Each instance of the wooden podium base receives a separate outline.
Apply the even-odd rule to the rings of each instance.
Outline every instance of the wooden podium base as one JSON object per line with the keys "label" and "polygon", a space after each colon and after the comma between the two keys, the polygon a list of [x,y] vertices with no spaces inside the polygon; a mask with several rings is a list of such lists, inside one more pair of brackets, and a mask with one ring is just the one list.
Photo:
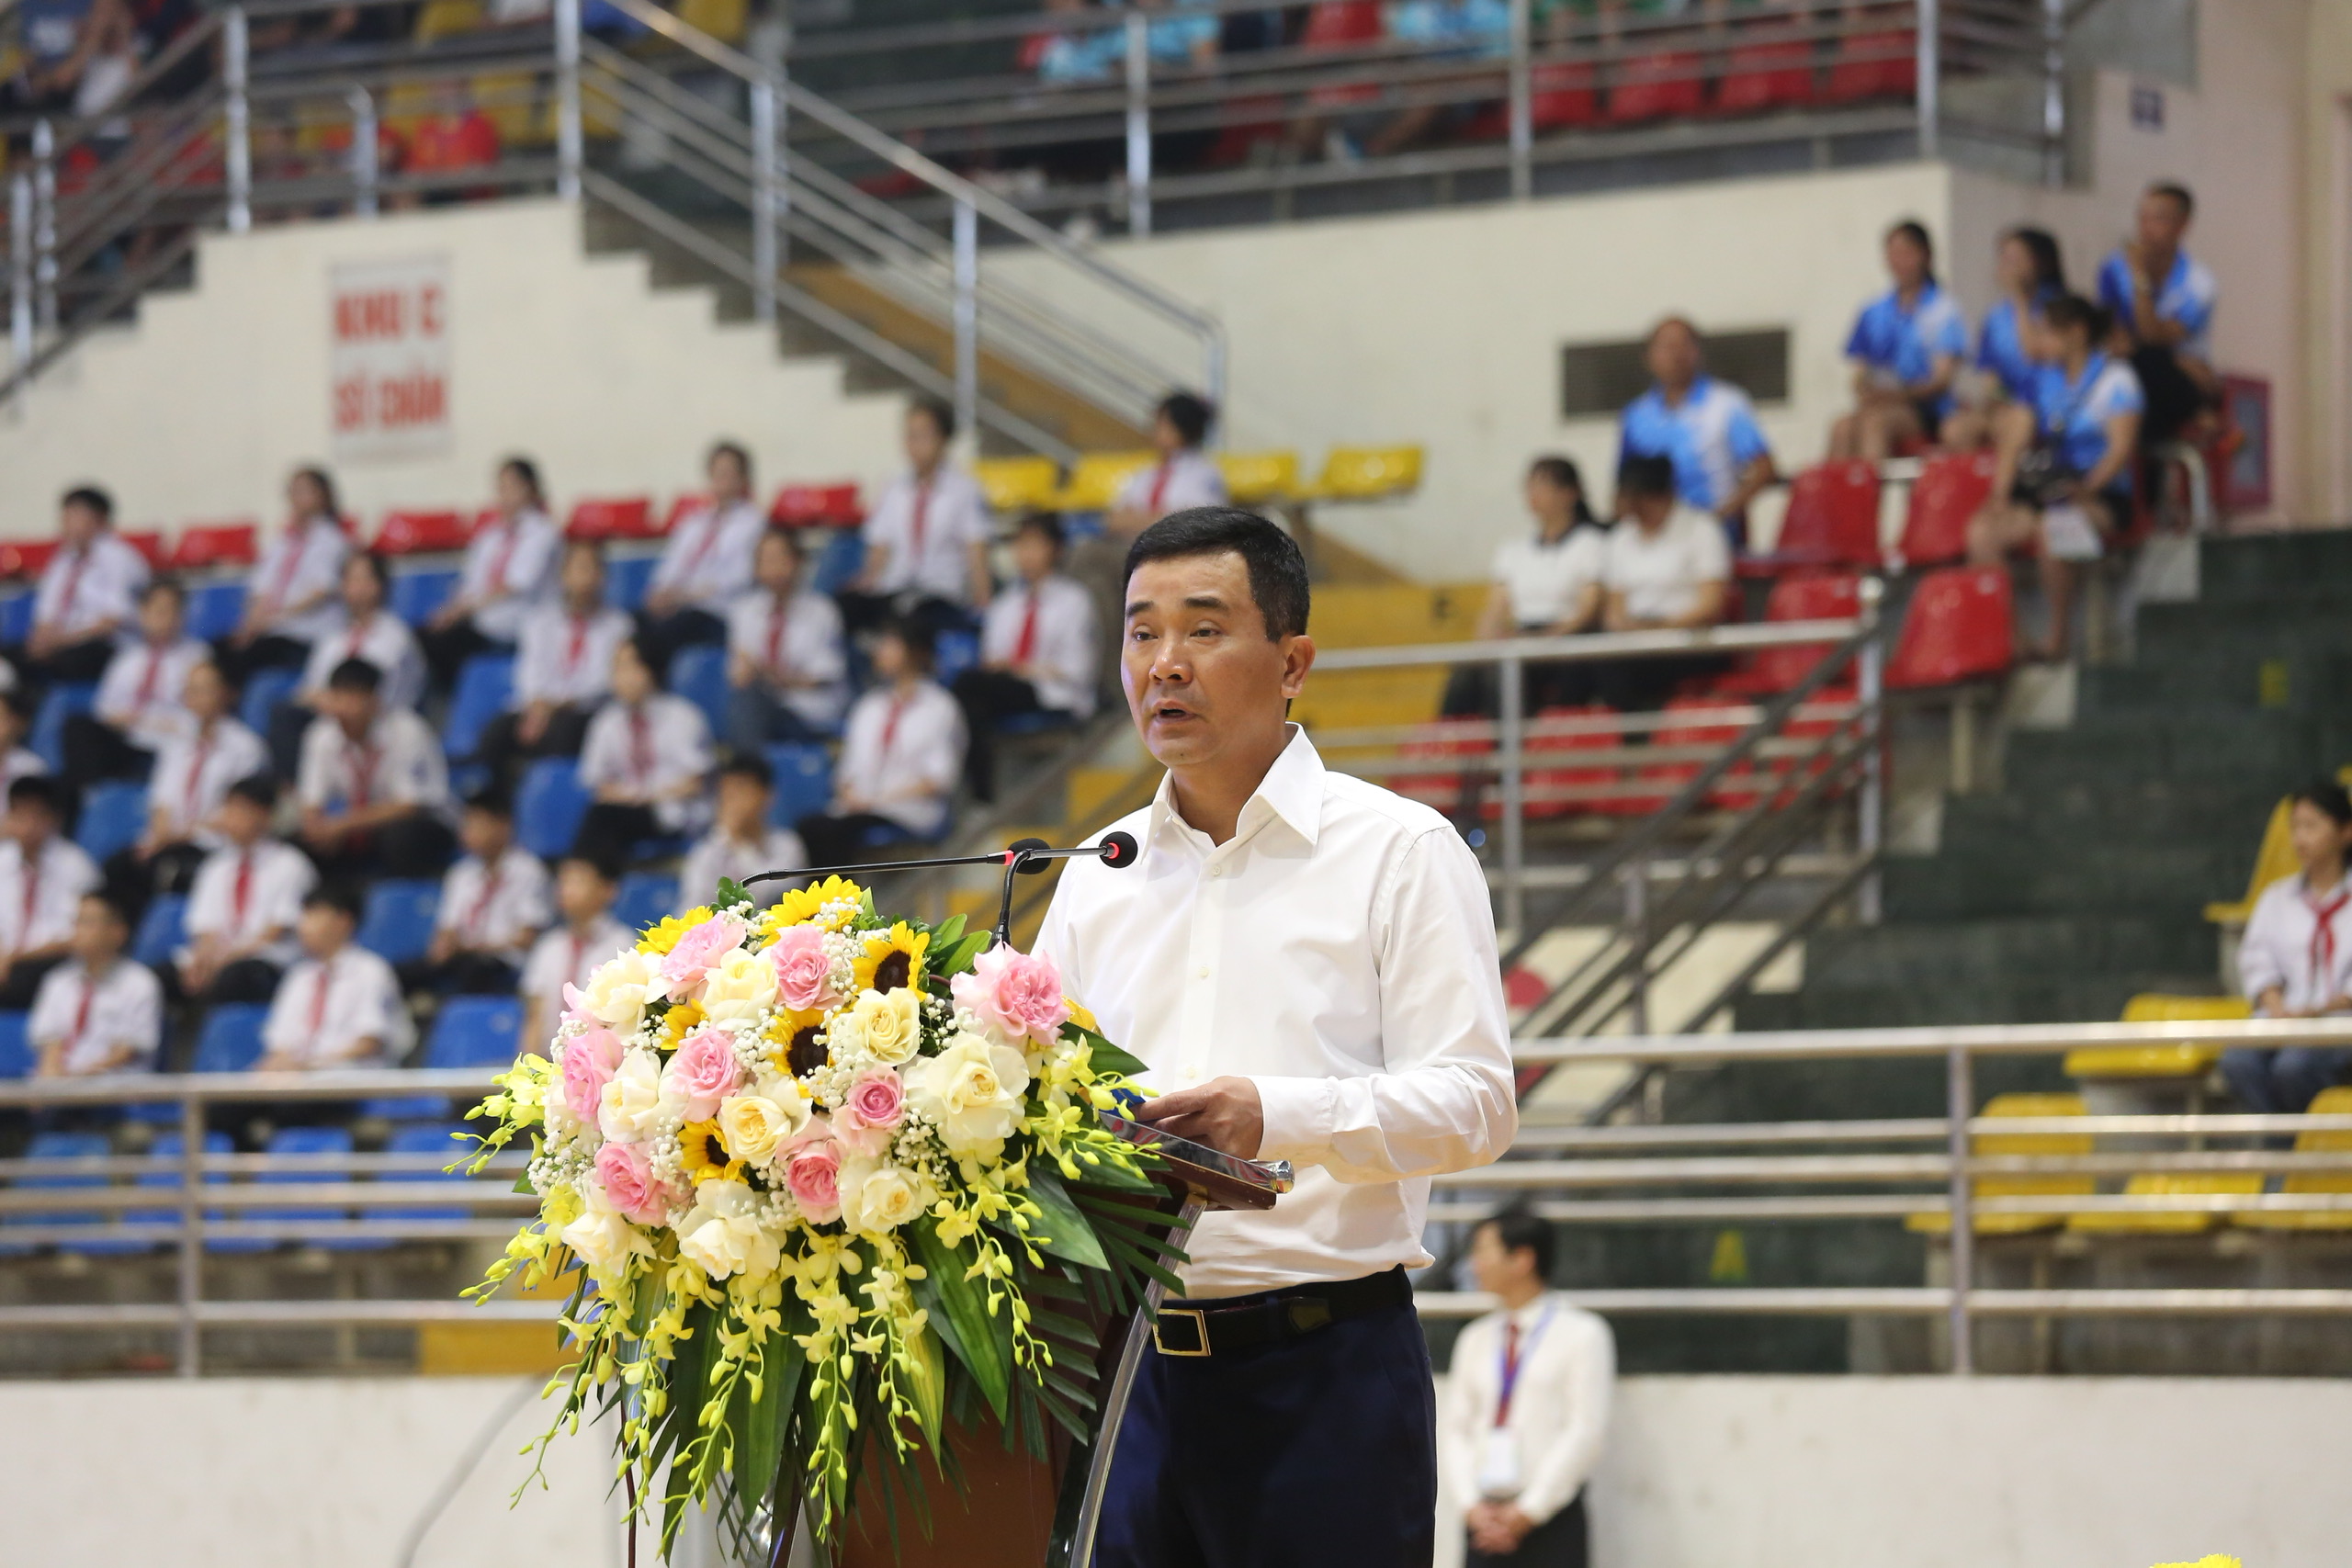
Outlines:
{"label": "wooden podium base", "polygon": [[901,1509],[895,1551],[886,1511],[869,1491],[854,1511],[837,1568],[1037,1568],[1047,1561],[1057,1504],[1057,1477],[1067,1461],[1068,1441],[1057,1434],[1050,1462],[1040,1462],[1024,1451],[1006,1449],[1001,1428],[990,1419],[984,1427],[956,1427],[948,1433],[950,1451],[960,1472],[961,1491],[937,1484],[936,1472],[929,1474],[932,1532],[929,1540]]}

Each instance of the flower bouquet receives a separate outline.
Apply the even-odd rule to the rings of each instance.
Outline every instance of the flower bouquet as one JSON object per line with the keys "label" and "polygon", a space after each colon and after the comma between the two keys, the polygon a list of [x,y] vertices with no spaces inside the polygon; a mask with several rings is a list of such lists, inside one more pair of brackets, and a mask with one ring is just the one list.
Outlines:
{"label": "flower bouquet", "polygon": [[836,1543],[861,1485],[906,1501],[926,1531],[925,1471],[954,1480],[945,1431],[993,1422],[1041,1461],[1055,1426],[1084,1440],[1102,1325],[1125,1315],[1164,1270],[1153,1156],[1113,1135],[1098,1120],[1140,1065],[1100,1035],[1047,961],[996,947],[956,917],[934,928],[879,915],[865,889],[837,877],[790,893],[764,912],[730,882],[710,905],[662,921],[574,989],[547,1054],[522,1055],[474,1114],[492,1121],[475,1161],[526,1137],[533,1156],[524,1182],[541,1206],[469,1295],[485,1296],[508,1279],[573,1285],[560,1325],[575,1357],[548,1386],[565,1404],[539,1449],[590,1410],[617,1417],[618,1470],[632,1520],[660,1503],[665,1554],[688,1506],[714,1503],[739,1547],[757,1537],[763,1512],[786,1529],[797,1507],[822,1542]]}

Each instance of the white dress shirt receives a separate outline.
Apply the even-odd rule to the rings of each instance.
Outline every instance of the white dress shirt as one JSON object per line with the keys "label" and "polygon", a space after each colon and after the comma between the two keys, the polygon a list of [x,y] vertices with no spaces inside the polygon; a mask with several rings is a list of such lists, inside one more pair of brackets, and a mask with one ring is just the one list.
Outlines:
{"label": "white dress shirt", "polygon": [[2269,884],[2257,898],[2241,942],[2238,962],[2243,991],[2249,1001],[2258,1002],[2263,993],[2275,986],[2282,990],[2284,1006],[2291,1010],[2322,1009],[2352,993],[2352,875],[2313,900],[2300,872]]}
{"label": "white dress shirt", "polygon": [[81,550],[60,549],[50,560],[39,580],[34,610],[35,626],[57,632],[69,641],[87,638],[100,624],[112,620],[126,631],[135,625],[138,599],[151,574],[145,558],[111,528],[106,528]]}
{"label": "white dress shirt", "polygon": [[960,707],[943,687],[924,679],[902,698],[890,687],[876,687],[859,699],[850,711],[836,777],[836,791],[855,792],[872,811],[922,835],[935,834],[945,827],[951,808],[952,793],[963,763],[966,738]]}
{"label": "white dress shirt", "polygon": [[96,1071],[118,1047],[130,1046],[135,1054],[123,1071],[143,1070],[153,1065],[162,1033],[162,990],[157,976],[143,964],[119,957],[102,973],[94,976],[77,958],[52,968],[40,981],[28,1023],[28,1037],[37,1049],[62,1043],[62,1068],[68,1074]]}
{"label": "white dress shirt", "polygon": [[424,694],[427,673],[417,638],[406,623],[388,610],[379,608],[364,623],[355,624],[346,609],[336,607],[329,630],[313,642],[296,694],[305,702],[314,704],[318,694],[325,690],[334,671],[348,659],[358,659],[375,667],[382,677],[377,694],[385,708],[416,708]]}
{"label": "white dress shirt", "polygon": [[1490,581],[1505,591],[1515,626],[1522,628],[1548,627],[1568,617],[1586,587],[1603,581],[1610,532],[1596,525],[1579,525],[1549,545],[1532,533],[1510,538],[1497,547],[1490,567]]}
{"label": "white dress shirt", "polygon": [[[762,837],[748,840],[738,840],[717,829],[694,845],[682,864],[679,899],[688,908],[705,901],[714,894],[721,878],[741,882],[763,871],[801,869],[808,863],[804,844],[797,833],[787,828],[769,827]],[[748,892],[762,908],[779,900],[787,884],[778,880],[751,887]]]}
{"label": "white dress shirt", "polygon": [[1033,683],[1043,706],[1085,717],[1094,712],[1098,666],[1092,596],[1074,580],[1057,573],[1046,577],[1035,586],[1020,581],[994,596],[985,615],[981,642],[982,660],[989,664],[1033,666]]}
{"label": "white dress shirt", "polygon": [[[586,728],[579,765],[579,781],[593,795],[609,787],[646,795],[670,791],[688,780],[700,780],[714,765],[712,737],[704,713],[694,703],[672,694],[655,693],[635,709],[614,699],[599,709]],[[674,833],[699,828],[708,820],[710,805],[704,794],[649,801],[664,831]]]}
{"label": "white dress shirt", "polygon": [[[635,935],[609,914],[599,915],[584,933],[575,931],[567,924],[559,925],[541,935],[534,945],[523,971],[519,992],[527,1003],[537,1002],[538,1026],[549,1038],[565,1009],[563,991],[567,984],[584,988],[594,971],[605,962],[634,944]],[[545,1054],[548,1039],[525,1040],[524,1049]]]}
{"label": "white dress shirt", "polygon": [[151,821],[159,812],[164,818],[164,842],[194,841],[210,848],[222,841],[217,832],[200,827],[216,814],[233,784],[270,769],[267,745],[239,719],[223,716],[202,729],[191,729],[171,739],[158,753],[149,779],[149,807]]}
{"label": "white dress shirt", "polygon": [[[778,699],[808,723],[823,728],[838,723],[847,698],[847,662],[840,609],[830,597],[804,591],[782,599],[761,588],[737,598],[728,615],[729,651],[746,657],[775,688]],[[815,684],[784,685],[786,679]]]}
{"label": "white dress shirt", "polygon": [[196,664],[210,660],[210,649],[198,639],[184,637],[175,643],[158,646],[142,638],[122,644],[112,656],[103,674],[94,704],[96,716],[124,735],[132,744],[154,752],[194,723],[183,701],[187,674]]}
{"label": "white dress shirt", "polygon": [[446,872],[436,919],[436,931],[452,932],[463,947],[491,953],[519,968],[534,936],[550,919],[550,880],[543,862],[518,844],[510,844],[492,866],[469,853]]}
{"label": "white dress shirt", "polygon": [[1226,505],[1229,497],[1222,472],[1211,458],[1197,450],[1187,449],[1132,474],[1121,485],[1114,501],[1115,509],[1142,511],[1152,522],[1175,512],[1195,507]]}
{"label": "white dress shirt", "polygon": [[499,642],[514,643],[530,611],[552,592],[560,538],[558,530],[543,511],[529,508],[512,519],[502,516],[481,528],[469,541],[463,562],[460,592],[476,603],[470,619],[481,635]]}
{"label": "white dress shirt", "polygon": [[[277,989],[262,1032],[266,1053],[288,1058],[310,1069],[397,1064],[413,1044],[414,1029],[391,965],[374,952],[348,944],[324,963],[306,957],[286,972]],[[371,1038],[378,1042],[378,1051],[354,1058],[345,1055],[355,1041]]]}
{"label": "white dress shirt", "polygon": [[302,902],[319,880],[312,862],[297,847],[277,839],[263,839],[249,846],[223,845],[204,859],[194,880],[184,924],[191,939],[211,934],[231,949],[243,948],[273,931],[281,934],[252,954],[284,966],[300,954],[293,932]]}
{"label": "white dress shirt", "polygon": [[413,709],[383,708],[362,739],[354,741],[335,720],[322,715],[313,719],[303,737],[297,788],[298,798],[304,807],[323,808],[339,800],[347,811],[387,804],[414,805],[436,811],[446,808],[449,799],[447,765],[438,736]]}
{"label": "white dress shirt", "polygon": [[[1462,1513],[1484,1498],[1510,1498],[1532,1523],[1540,1526],[1574,1500],[1601,1459],[1614,1378],[1614,1337],[1604,1320],[1548,1291],[1521,1308],[1487,1314],[1467,1325],[1457,1338],[1439,1414],[1440,1472],[1447,1504]],[[1518,1326],[1519,1356],[1510,1410],[1499,1427],[1496,1419],[1501,1393],[1507,1324]]]}
{"label": "white dress shirt", "polygon": [[12,953],[57,946],[70,940],[80,898],[101,885],[99,868],[79,846],[59,835],[51,837],[28,866],[19,842],[12,838],[0,842],[0,953]]}
{"label": "white dress shirt", "polygon": [[1139,863],[1115,870],[1088,858],[1066,866],[1035,948],[1057,964],[1066,991],[1095,1012],[1106,1035],[1147,1064],[1151,1087],[1168,1092],[1230,1074],[1251,1077],[1262,1100],[1262,1158],[1293,1160],[1298,1185],[1272,1212],[1209,1213],[1192,1235],[1185,1295],[1220,1297],[1428,1264],[1420,1241],[1430,1176],[1486,1165],[1508,1147],[1518,1127],[1510,1039],[1489,896],[1476,858],[1439,812],[1325,766],[1302,730],[1293,738],[1241,811],[1234,838],[1217,846],[1177,814],[1169,780],[1149,806],[1114,825],[1138,840]]}
{"label": "white dress shirt", "polygon": [[[348,536],[334,519],[322,516],[286,528],[275,537],[247,578],[249,603],[264,631],[309,644],[332,632],[342,612],[335,597],[343,565],[352,547]],[[320,595],[316,603],[298,613],[288,613],[285,607],[309,600]]]}
{"label": "white dress shirt", "polygon": [[1687,615],[1694,608],[1702,583],[1726,581],[1731,575],[1730,553],[1722,524],[1711,514],[1679,502],[1654,536],[1629,518],[1610,528],[1602,578],[1607,590],[1623,593],[1627,613],[1640,620],[1667,620]]}
{"label": "white dress shirt", "polygon": [[538,701],[585,707],[600,703],[610,692],[610,671],[616,648],[634,630],[630,615],[616,607],[602,606],[586,617],[574,617],[560,602],[537,605],[522,622],[514,684],[514,706],[518,709]]}
{"label": "white dress shirt", "polygon": [[943,462],[928,481],[919,481],[911,472],[899,476],[883,491],[863,529],[867,548],[887,548],[889,557],[873,591],[889,596],[910,590],[956,604],[968,604],[971,596],[970,545],[989,546],[994,539],[994,526],[983,492],[968,472]]}
{"label": "white dress shirt", "polygon": [[692,606],[723,618],[730,603],[752,584],[753,559],[765,520],[749,501],[739,501],[721,510],[705,505],[682,519],[668,536],[650,585],[650,590],[680,592]]}

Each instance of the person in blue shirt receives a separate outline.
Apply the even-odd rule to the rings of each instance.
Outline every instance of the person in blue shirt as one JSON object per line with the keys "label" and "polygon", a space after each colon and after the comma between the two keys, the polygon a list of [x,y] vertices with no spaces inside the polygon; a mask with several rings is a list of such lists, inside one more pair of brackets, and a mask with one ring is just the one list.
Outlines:
{"label": "person in blue shirt", "polygon": [[1679,499],[1717,517],[1735,546],[1745,541],[1747,505],[1777,476],[1771,453],[1745,391],[1704,373],[1702,343],[1694,325],[1680,316],[1669,316],[1654,326],[1645,349],[1645,365],[1654,379],[1652,388],[1627,406],[1622,417],[1619,464],[1632,457],[1662,456],[1672,460]]}
{"label": "person in blue shirt", "polygon": [[1952,404],[1951,386],[1967,351],[1966,320],[1957,300],[1939,284],[1934,272],[1932,242],[1922,224],[1909,219],[1894,225],[1884,237],[1884,258],[1894,287],[1861,310],[1846,346],[1846,356],[1854,363],[1856,407],[1832,426],[1829,457],[1885,460],[1907,442],[1931,440]]}
{"label": "person in blue shirt", "polygon": [[2063,260],[2057,239],[2043,229],[2020,225],[2004,231],[1996,251],[1996,274],[2002,296],[1986,313],[1979,328],[1973,367],[1979,374],[1976,400],[1951,412],[1942,423],[1940,444],[1954,450],[1970,451],[1991,443],[1994,413],[2005,403],[2033,403],[2045,367],[2035,352],[2041,310],[2047,300],[2065,291]]}
{"label": "person in blue shirt", "polygon": [[[1419,60],[1498,59],[1509,51],[1510,12],[1506,0],[1403,0],[1389,10],[1385,34],[1394,42],[1415,47]],[[1376,157],[1400,152],[1474,118],[1483,106],[1476,103],[1427,104],[1403,109],[1363,139],[1361,154]],[[1351,133],[1343,128],[1341,142],[1329,150],[1344,159],[1354,155],[1355,149],[1343,139]]]}
{"label": "person in blue shirt", "polygon": [[2134,238],[2108,257],[2098,271],[2098,298],[2128,336],[2132,363],[2145,389],[2148,404],[2143,438],[2151,445],[2170,441],[2199,413],[2220,403],[2220,386],[2209,336],[2219,293],[2213,275],[2181,247],[2194,215],[2194,197],[2183,185],[2160,181],[2144,190],[2137,206]]}
{"label": "person in blue shirt", "polygon": [[[1052,34],[1036,51],[1036,69],[1041,81],[1067,85],[1103,81],[1121,76],[1125,69],[1126,47],[1123,7],[1114,4],[1097,8],[1080,0],[1049,0],[1046,10],[1064,15],[1099,9],[1105,26],[1095,31]],[[1217,15],[1197,9],[1198,0],[1138,0],[1138,8],[1150,14],[1146,28],[1147,52],[1152,67],[1204,67],[1215,62],[1220,30]]]}
{"label": "person in blue shirt", "polygon": [[1996,417],[1996,436],[2003,470],[2018,476],[2007,494],[1997,491],[1970,525],[1969,550],[1974,565],[2000,565],[2009,551],[2038,543],[2050,620],[2042,640],[2027,657],[2054,661],[2064,657],[2079,563],[2097,558],[2120,534],[2132,513],[2132,467],[2145,400],[2131,365],[2102,348],[2113,322],[2105,309],[2076,295],[2061,295],[2044,306],[2042,336],[2052,356],[2033,406],[2008,404]]}

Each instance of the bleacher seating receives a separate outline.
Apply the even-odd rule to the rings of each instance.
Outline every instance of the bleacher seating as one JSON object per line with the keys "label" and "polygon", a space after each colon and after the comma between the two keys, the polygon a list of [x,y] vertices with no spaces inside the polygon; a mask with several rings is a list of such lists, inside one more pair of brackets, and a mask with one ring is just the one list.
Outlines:
{"label": "bleacher seating", "polygon": [[1814,47],[1809,40],[1748,43],[1734,48],[1727,56],[1725,73],[1717,85],[1714,104],[1715,112],[1729,115],[1770,112],[1776,109],[1805,107],[1815,96]]}
{"label": "bleacher seating", "polygon": [[249,1071],[264,1053],[263,1030],[269,1009],[254,1002],[215,1005],[204,1020],[191,1067],[196,1073],[225,1073]]}
{"label": "bleacher seating", "polygon": [[570,537],[600,540],[659,537],[661,532],[654,525],[652,502],[649,496],[582,500],[573,505],[565,531]]}
{"label": "bleacher seating", "polygon": [[266,736],[270,730],[272,716],[278,705],[289,699],[300,683],[300,671],[284,668],[258,670],[248,679],[240,703],[240,718],[258,735]]}
{"label": "bleacher seating", "polygon": [[395,511],[385,515],[372,546],[376,553],[393,556],[462,552],[474,529],[467,516],[454,510],[431,511]]}
{"label": "bleacher seating", "polygon": [[[2069,1052],[2062,1066],[2067,1077],[2077,1079],[2199,1080],[2221,1060],[2220,1047],[2197,1042],[2150,1045],[2086,1047]],[[2222,996],[2182,996],[2145,993],[2129,998],[2121,1021],[2129,1023],[2234,1021],[2252,1017],[2251,1006],[2244,998]]]}
{"label": "bleacher seating", "polygon": [[[460,1141],[466,1129],[443,1123],[397,1128],[385,1143],[388,1155],[435,1155],[452,1162],[467,1152],[471,1145]],[[364,1209],[359,1213],[362,1219],[417,1221],[462,1221],[470,1217],[470,1211],[463,1207],[435,1208],[409,1205],[397,1208]],[[401,1172],[386,1179],[404,1183],[468,1179],[463,1170],[452,1171],[446,1168]]]}
{"label": "bleacher seating", "polygon": [[[2012,1093],[1993,1096],[1979,1113],[1987,1119],[2051,1119],[2053,1131],[2049,1134],[1978,1134],[1972,1137],[1972,1152],[1981,1156],[2074,1156],[2092,1154],[2095,1141],[2089,1134],[2063,1131],[2066,1119],[2082,1117],[2087,1112],[2081,1096],[2069,1094]],[[2096,1190],[2095,1177],[2069,1176],[1981,1177],[1972,1185],[1973,1195],[1981,1198],[2042,1196],[2091,1196]],[[1975,1213],[1971,1215],[1973,1233],[1979,1235],[2009,1235],[2055,1228],[2065,1221],[2064,1214]],[[1943,1212],[1918,1213],[1906,1217],[1906,1227],[1917,1233],[1948,1236],[1952,1216]]]}
{"label": "bleacher seating", "polygon": [[426,1042],[424,1066],[436,1069],[507,1065],[518,1051],[522,1024],[522,1003],[513,997],[468,996],[452,998],[444,1002]]}
{"label": "bleacher seating", "polygon": [[1670,51],[1651,52],[1624,61],[1616,67],[1605,113],[1606,121],[1616,126],[1645,124],[1660,119],[1696,117],[1707,107],[1703,57],[1695,52]]}
{"label": "bleacher seating", "polygon": [[29,1076],[35,1064],[28,1034],[28,1014],[18,1010],[0,1011],[0,1078],[18,1078]]}
{"label": "bleacher seating", "polygon": [[1876,467],[1865,460],[1826,462],[1802,471],[1793,481],[1781,532],[1771,553],[1742,564],[1742,571],[1770,575],[1794,567],[1874,566],[1880,556],[1878,526],[1881,481]]}
{"label": "bleacher seating", "polygon": [[775,794],[769,818],[773,824],[787,827],[804,817],[827,811],[832,796],[832,758],[822,745],[784,741],[768,746],[764,750],[775,777]]}
{"label": "bleacher seating", "polygon": [[974,463],[972,471],[990,508],[1001,515],[1010,515],[1034,509],[1048,508],[1054,504],[1058,485],[1058,471],[1051,457],[1031,457],[983,458]]}
{"label": "bleacher seating", "polygon": [[808,578],[812,591],[820,593],[833,593],[847,586],[863,568],[865,553],[863,537],[854,531],[839,530],[832,533],[817,554]]}
{"label": "bleacher seating", "polygon": [[1994,462],[1992,452],[1940,453],[1927,457],[1910,492],[1905,525],[1896,553],[1905,569],[1939,566],[1960,560],[1966,553],[1968,523],[1991,495]]}
{"label": "bleacher seating", "polygon": [[718,645],[690,645],[679,649],[673,657],[667,677],[668,689],[695,705],[703,713],[715,738],[726,733],[731,689],[728,677],[728,650]]}
{"label": "bleacher seating", "polygon": [[952,685],[957,677],[977,665],[979,656],[979,645],[977,634],[962,629],[950,629],[940,632],[935,640],[933,675],[941,684]]}
{"label": "bleacher seating", "polygon": [[[182,1190],[184,1173],[176,1169],[156,1169],[141,1173],[135,1179],[136,1187],[175,1194]],[[178,1131],[160,1133],[147,1149],[148,1157],[156,1160],[178,1160],[183,1155],[186,1141]],[[141,1224],[168,1224],[177,1223],[180,1212],[175,1207],[125,1212],[126,1223]],[[233,1154],[233,1141],[226,1132],[213,1131],[205,1134],[201,1147],[206,1156]],[[226,1173],[213,1172],[206,1175],[201,1184],[207,1188],[226,1183]],[[203,1217],[208,1224],[227,1218],[226,1211],[208,1209]]]}
{"label": "bleacher seating", "polygon": [[461,574],[456,568],[396,571],[390,576],[389,606],[394,614],[413,626],[422,626],[458,590]]}
{"label": "bleacher seating", "polygon": [[421,960],[431,942],[439,898],[439,882],[423,879],[385,879],[376,881],[367,891],[363,914],[354,941],[395,964]]}
{"label": "bleacher seating", "polygon": [[96,683],[70,682],[52,685],[38,707],[28,745],[54,772],[63,768],[63,730],[68,717],[90,713],[95,705]]}
{"label": "bleacher seating", "polygon": [[187,894],[160,894],[151,900],[141,919],[130,951],[133,959],[159,971],[172,961],[172,955],[186,940],[185,921],[188,902]]}
{"label": "bleacher seating", "polygon": [[606,562],[606,602],[615,607],[633,613],[641,606],[659,562],[659,557],[650,554],[609,556]]}
{"label": "bleacher seating", "polygon": [[[293,1159],[351,1155],[355,1143],[350,1130],[334,1126],[285,1127],[273,1134],[264,1151],[274,1156]],[[256,1208],[245,1210],[243,1216],[251,1222],[292,1224],[348,1220],[348,1211],[329,1207]],[[254,1178],[255,1185],[327,1185],[347,1180],[347,1177],[316,1168],[264,1170]],[[284,1243],[264,1238],[225,1237],[207,1243],[209,1247],[223,1252],[244,1253],[273,1250]],[[378,1238],[344,1236],[310,1238],[301,1244],[329,1250],[362,1250],[386,1245]]]}
{"label": "bleacher seating", "polygon": [[[634,931],[657,924],[678,907],[680,889],[677,877],[659,873],[633,873],[621,879],[612,911],[615,919]],[[707,897],[708,889],[696,889],[696,897]]]}
{"label": "bleacher seating", "polygon": [[137,841],[145,829],[148,807],[146,784],[109,780],[96,785],[85,794],[75,830],[75,840],[85,852],[99,863]]}
{"label": "bleacher seating", "polygon": [[[1860,614],[1860,576],[1850,572],[1813,572],[1786,577],[1775,582],[1768,597],[1765,616],[1767,623],[1852,618]],[[1722,683],[1729,691],[1762,695],[1781,693],[1797,685],[1831,649],[1831,644],[1804,644],[1757,649],[1747,667]],[[1849,687],[1853,679],[1850,668],[1831,678],[1830,687]],[[1818,695],[1831,694],[1826,687]]]}
{"label": "bleacher seating", "polygon": [[[2352,1212],[2245,1212],[2233,1215],[2233,1224],[2247,1228],[2278,1231],[2352,1231]],[[2284,1177],[2279,1189],[2282,1195],[2352,1195],[2352,1175],[2292,1172]],[[2295,1154],[2352,1154],[2352,1132],[2310,1131],[2297,1134],[2292,1145]],[[2352,1116],[2352,1088],[2339,1087],[2323,1090],[2306,1109],[2312,1116]]]}
{"label": "bleacher seating", "polygon": [[525,773],[516,795],[517,837],[527,850],[550,862],[568,851],[590,803],[588,792],[580,784],[576,761],[567,758],[543,758],[532,763]]}
{"label": "bleacher seating", "polygon": [[231,567],[250,567],[258,559],[258,528],[251,521],[192,525],[183,528],[168,558],[173,570],[188,571]]}
{"label": "bleacher seating", "polygon": [[1939,687],[2002,673],[2010,666],[2013,649],[2014,615],[2010,578],[2003,568],[1943,568],[1924,576],[1913,595],[1894,656],[1886,668],[1886,684],[1894,689]]}
{"label": "bleacher seating", "polygon": [[479,752],[481,731],[511,704],[515,659],[511,655],[484,653],[469,658],[459,671],[442,732],[446,755],[453,761],[470,759]]}
{"label": "bleacher seating", "polygon": [[189,635],[210,642],[234,632],[242,622],[247,592],[242,580],[192,584],[187,592],[186,625]]}
{"label": "bleacher seating", "polygon": [[852,528],[861,525],[865,515],[858,486],[854,482],[818,485],[797,484],[784,486],[774,498],[768,514],[770,521],[782,526]]}
{"label": "bleacher seating", "polygon": [[[14,1224],[69,1231],[53,1244],[62,1251],[91,1255],[108,1255],[144,1250],[147,1245],[141,1242],[75,1237],[70,1231],[90,1229],[110,1223],[110,1214],[101,1210],[35,1213],[11,1217]],[[27,1157],[37,1160],[103,1159],[112,1152],[106,1134],[93,1132],[47,1131],[35,1134],[25,1150]],[[113,1184],[105,1174],[60,1173],[21,1176],[15,1184],[18,1190],[58,1190],[105,1188]],[[9,1243],[0,1247],[0,1252],[19,1253],[29,1249],[28,1244]]]}

